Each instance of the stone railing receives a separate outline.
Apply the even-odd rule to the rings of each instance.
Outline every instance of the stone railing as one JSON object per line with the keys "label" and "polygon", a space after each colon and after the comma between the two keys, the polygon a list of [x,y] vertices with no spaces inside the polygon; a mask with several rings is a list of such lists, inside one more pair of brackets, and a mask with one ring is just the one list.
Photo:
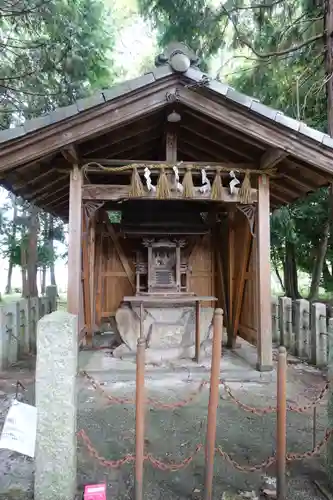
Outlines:
{"label": "stone railing", "polygon": [[0,305],[0,371],[5,369],[12,364],[16,362],[24,355],[34,354],[36,350],[36,341],[37,323],[41,317],[56,310],[57,306],[57,291],[55,286],[49,286],[46,291],[46,295],[42,297],[34,297],[27,299],[22,299],[5,304]]}
{"label": "stone railing", "polygon": [[330,323],[330,310],[326,304],[318,302],[310,302],[304,299],[294,300],[287,297],[281,297],[279,298],[272,298],[272,328],[273,342],[285,346],[289,353],[316,366],[321,367],[327,366],[328,356],[328,331]]}

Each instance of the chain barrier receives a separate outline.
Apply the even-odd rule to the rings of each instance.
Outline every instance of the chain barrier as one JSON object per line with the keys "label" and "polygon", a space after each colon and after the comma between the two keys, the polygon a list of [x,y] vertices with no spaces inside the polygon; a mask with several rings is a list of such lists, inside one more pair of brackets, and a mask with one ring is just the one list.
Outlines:
{"label": "chain barrier", "polygon": [[[164,403],[147,397],[147,403],[155,408],[164,409],[172,409],[181,408],[191,403],[202,391],[205,386],[209,384],[210,381],[202,380],[198,388],[190,393],[189,397],[184,400],[178,401],[174,403]],[[276,411],[276,407],[270,406],[263,408],[259,408],[253,407],[239,400],[232,392],[229,386],[220,378],[220,383],[225,389],[232,401],[245,411],[260,416],[275,413]],[[134,404],[136,400],[128,398],[122,398],[110,395],[103,388],[99,382],[98,382],[90,375],[85,371],[80,372],[90,383],[94,389],[98,391],[112,403],[121,405]],[[320,392],[316,399],[303,406],[287,405],[287,410],[293,412],[301,414],[316,406],[321,403],[329,388],[329,383],[327,382]]]}
{"label": "chain barrier", "polygon": [[117,460],[109,460],[102,457],[99,454],[92,444],[90,439],[82,428],[77,434],[82,440],[85,445],[90,456],[95,459],[99,462],[101,466],[108,468],[118,468],[126,463],[130,463],[135,461],[135,456],[131,454],[127,454],[123,457]]}
{"label": "chain barrier", "polygon": [[[135,456],[132,454],[127,454],[123,457],[117,460],[109,460],[101,456],[92,444],[91,440],[83,429],[77,434],[85,445],[90,456],[98,461],[100,465],[106,468],[118,468],[127,463],[135,462]],[[200,452],[203,446],[200,442],[196,447],[193,453],[179,463],[167,463],[155,457],[150,453],[146,454],[144,457],[144,461],[149,461],[153,467],[163,471],[175,472],[187,468],[196,455]]]}
{"label": "chain barrier", "polygon": [[[158,401],[151,398],[147,398],[147,403],[155,408],[164,409],[170,409],[181,408],[189,404],[201,393],[203,389],[209,382],[203,379],[198,387],[198,388],[190,393],[189,397],[184,400],[178,401],[174,403],[163,403],[162,401]],[[85,371],[80,372],[90,383],[93,387],[103,395],[112,403],[124,405],[129,404],[134,404],[135,400],[134,399],[115,397],[117,396],[112,396],[105,391],[99,382],[98,382],[90,375]]]}
{"label": "chain barrier", "polygon": [[[98,461],[101,466],[108,468],[118,468],[127,463],[135,462],[135,456],[132,454],[127,454],[123,457],[117,460],[109,460],[99,455],[99,454],[92,444],[90,439],[83,429],[78,432],[78,436],[82,439],[90,456]],[[198,453],[203,449],[204,445],[200,443],[195,448],[193,453],[179,463],[168,463],[156,458],[150,452],[144,456],[144,461],[149,461],[153,467],[163,471],[175,472],[187,468]],[[261,463],[256,465],[241,465],[218,445],[216,452],[236,469],[244,473],[263,472],[273,465],[276,461],[275,455],[271,456]],[[287,453],[286,458],[287,462],[298,461],[316,456],[327,443],[330,438],[333,434],[333,429],[326,430],[324,438],[316,446],[313,450],[302,453]]]}
{"label": "chain barrier", "polygon": [[[277,412],[276,411],[276,407],[270,406],[263,408],[258,408],[252,407],[242,402],[234,396],[229,386],[225,382],[221,381],[220,382],[224,387],[231,400],[237,404],[241,408],[245,411],[256,415],[261,416]],[[328,391],[329,387],[329,383],[326,383],[315,400],[303,406],[287,405],[287,410],[293,412],[299,413],[303,413],[312,408],[318,405],[322,400]]]}

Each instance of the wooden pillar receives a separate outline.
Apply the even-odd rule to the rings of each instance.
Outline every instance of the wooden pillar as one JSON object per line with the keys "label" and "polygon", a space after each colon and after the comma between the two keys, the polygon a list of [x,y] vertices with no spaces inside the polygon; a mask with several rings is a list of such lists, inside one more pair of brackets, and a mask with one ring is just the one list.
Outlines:
{"label": "wooden pillar", "polygon": [[95,293],[96,288],[95,279],[95,247],[96,241],[95,243],[96,237],[96,215],[94,215],[91,220],[89,231],[89,253],[88,251],[89,259],[89,273],[90,295],[91,319],[91,335],[93,335],[95,330],[95,321],[96,323],[95,314],[95,304],[96,306]]}
{"label": "wooden pillar", "polygon": [[74,165],[70,175],[69,209],[69,233],[68,256],[68,277],[67,300],[67,308],[68,312],[79,316],[80,312],[80,300],[81,278],[81,253],[82,249],[81,240],[81,222],[82,200],[81,192],[82,188],[82,174],[77,165]]}
{"label": "wooden pillar", "polygon": [[270,269],[270,212],[269,189],[269,179],[267,175],[261,175],[258,179],[258,202],[257,225],[257,297],[258,316],[257,351],[258,356],[257,369],[260,371],[268,371],[272,370],[272,335],[271,312],[271,292]]}

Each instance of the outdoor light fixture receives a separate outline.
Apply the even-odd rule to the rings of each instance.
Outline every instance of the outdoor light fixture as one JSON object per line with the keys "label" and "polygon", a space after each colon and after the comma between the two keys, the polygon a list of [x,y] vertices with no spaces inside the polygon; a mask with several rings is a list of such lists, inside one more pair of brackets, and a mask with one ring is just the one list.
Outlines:
{"label": "outdoor light fixture", "polygon": [[170,123],[177,123],[181,121],[181,117],[174,109],[167,117],[167,121]]}

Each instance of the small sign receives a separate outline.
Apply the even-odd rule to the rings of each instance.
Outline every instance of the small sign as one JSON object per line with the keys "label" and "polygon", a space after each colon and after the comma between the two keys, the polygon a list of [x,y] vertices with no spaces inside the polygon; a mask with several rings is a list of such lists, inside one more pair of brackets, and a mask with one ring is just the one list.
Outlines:
{"label": "small sign", "polygon": [[37,425],[37,408],[33,406],[14,400],[14,401],[8,412],[3,428],[0,439],[0,448],[14,451],[33,458],[35,454],[36,431]]}
{"label": "small sign", "polygon": [[85,486],[84,495],[84,500],[106,500],[106,485],[104,484],[100,484],[96,485],[89,485]]}

